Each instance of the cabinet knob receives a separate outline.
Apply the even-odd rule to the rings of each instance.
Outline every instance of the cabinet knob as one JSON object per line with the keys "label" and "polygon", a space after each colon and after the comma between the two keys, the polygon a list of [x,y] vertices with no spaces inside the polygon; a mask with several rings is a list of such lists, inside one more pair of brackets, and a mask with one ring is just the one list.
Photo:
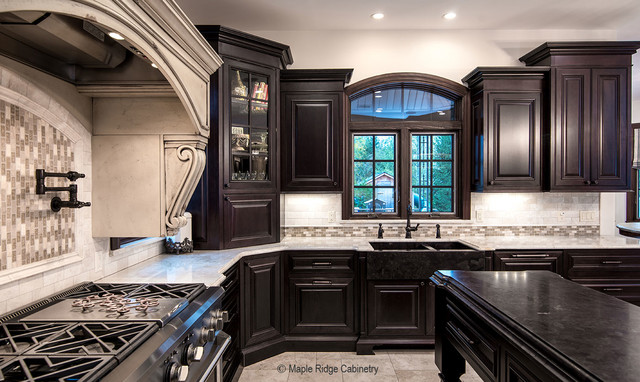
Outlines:
{"label": "cabinet knob", "polygon": [[585,179],[584,184],[589,185],[591,184],[591,181],[586,180]]}
{"label": "cabinet knob", "polygon": [[337,182],[333,182],[333,185],[336,186],[339,184]]}
{"label": "cabinet knob", "polygon": [[494,185],[496,183],[494,182],[496,181],[492,180],[488,182],[490,186],[491,185]]}
{"label": "cabinet knob", "polygon": [[228,188],[230,185],[227,183],[226,182],[223,186],[226,188]]}
{"label": "cabinet knob", "polygon": [[425,284],[425,282],[420,282],[420,286],[424,286]]}
{"label": "cabinet knob", "polygon": [[598,185],[598,181],[596,180],[592,182],[592,184],[597,185]]}
{"label": "cabinet knob", "polygon": [[225,196],[224,199],[226,201],[230,201],[230,198],[227,196]]}

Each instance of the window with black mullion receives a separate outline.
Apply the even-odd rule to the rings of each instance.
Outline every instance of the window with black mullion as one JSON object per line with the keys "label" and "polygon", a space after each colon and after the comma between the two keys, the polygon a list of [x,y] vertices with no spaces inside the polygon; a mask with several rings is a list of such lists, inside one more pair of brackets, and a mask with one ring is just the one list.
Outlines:
{"label": "window with black mullion", "polygon": [[453,161],[454,134],[412,134],[412,152],[411,203],[414,212],[436,212],[449,213],[454,212],[454,159]]}
{"label": "window with black mullion", "polygon": [[353,175],[354,183],[354,201],[353,212],[358,213],[393,213],[397,212],[396,203],[396,136],[383,134],[357,134],[353,136],[354,159]]}

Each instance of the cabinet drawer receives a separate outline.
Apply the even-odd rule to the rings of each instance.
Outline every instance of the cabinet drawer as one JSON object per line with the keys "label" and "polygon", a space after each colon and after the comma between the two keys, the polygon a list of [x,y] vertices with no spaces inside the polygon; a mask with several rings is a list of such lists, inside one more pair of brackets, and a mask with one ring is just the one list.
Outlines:
{"label": "cabinet drawer", "polygon": [[628,284],[624,284],[616,283],[614,279],[611,283],[583,284],[582,285],[618,298],[631,303],[638,305],[640,305],[640,283]]}
{"label": "cabinet drawer", "polygon": [[325,252],[321,253],[313,252],[308,252],[304,253],[289,254],[289,270],[293,273],[307,273],[311,272],[316,273],[324,271],[353,273],[355,265],[354,255],[350,253],[329,253]]}
{"label": "cabinet drawer", "polygon": [[473,322],[480,322],[480,319],[475,318],[473,314],[465,309],[458,306],[451,300],[447,298],[447,318],[445,328],[447,334],[458,349],[460,351],[469,355],[476,363],[482,367],[481,373],[488,374],[495,378],[497,374],[499,350],[497,342],[493,337],[489,328],[479,326]]}
{"label": "cabinet drawer", "polygon": [[618,280],[640,280],[640,252],[634,250],[630,251],[626,250],[610,250],[608,251],[567,251],[568,270],[567,275],[569,279],[580,282],[583,280],[605,280],[609,279]]}
{"label": "cabinet drawer", "polygon": [[562,251],[495,251],[494,270],[514,271],[535,270],[546,270],[560,274],[563,274],[562,257]]}

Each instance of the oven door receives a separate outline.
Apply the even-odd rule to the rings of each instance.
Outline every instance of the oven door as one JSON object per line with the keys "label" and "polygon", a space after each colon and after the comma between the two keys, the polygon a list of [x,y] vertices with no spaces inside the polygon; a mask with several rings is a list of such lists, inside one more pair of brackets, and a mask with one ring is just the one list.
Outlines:
{"label": "oven door", "polygon": [[219,331],[216,336],[216,346],[213,359],[198,381],[201,382],[223,382],[223,354],[229,346],[231,342],[231,337],[226,333],[222,331]]}

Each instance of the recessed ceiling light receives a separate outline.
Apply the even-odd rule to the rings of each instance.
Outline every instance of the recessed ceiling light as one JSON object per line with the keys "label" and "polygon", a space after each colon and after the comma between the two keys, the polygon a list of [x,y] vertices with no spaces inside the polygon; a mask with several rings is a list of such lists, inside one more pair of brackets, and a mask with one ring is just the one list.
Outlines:
{"label": "recessed ceiling light", "polygon": [[382,13],[375,13],[371,15],[371,18],[376,19],[374,20],[379,20],[383,18],[384,18],[384,14]]}
{"label": "recessed ceiling light", "polygon": [[115,32],[109,32],[108,35],[112,38],[116,40],[124,40],[124,37],[119,34]]}
{"label": "recessed ceiling light", "polygon": [[445,14],[444,13],[443,18],[444,18],[448,20],[452,20],[453,19],[457,16],[455,12],[449,12]]}

